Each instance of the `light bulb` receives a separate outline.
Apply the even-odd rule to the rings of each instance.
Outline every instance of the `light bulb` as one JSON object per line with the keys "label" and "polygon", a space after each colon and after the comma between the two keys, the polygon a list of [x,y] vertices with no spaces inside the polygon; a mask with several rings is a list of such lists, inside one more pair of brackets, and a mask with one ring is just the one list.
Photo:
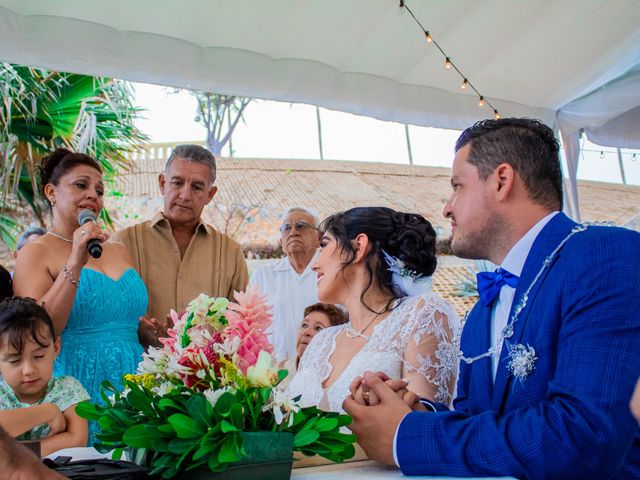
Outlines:
{"label": "light bulb", "polygon": [[478,102],[478,106],[481,107],[483,107],[485,102],[484,101],[484,97],[482,96],[481,95]]}
{"label": "light bulb", "polygon": [[601,150],[600,153],[600,159],[604,159],[604,151]]}
{"label": "light bulb", "polygon": [[495,117],[496,120],[500,119],[500,115],[498,111],[494,109],[494,113]]}
{"label": "light bulb", "polygon": [[427,42],[430,43],[433,41],[433,40],[429,32],[430,31],[425,31],[425,37]]}
{"label": "light bulb", "polygon": [[467,88],[468,82],[466,78],[465,78],[462,83],[460,88],[463,90],[465,90]]}
{"label": "light bulb", "polygon": [[452,65],[449,58],[449,57],[446,57],[445,64],[445,69],[449,70],[449,68],[450,70]]}

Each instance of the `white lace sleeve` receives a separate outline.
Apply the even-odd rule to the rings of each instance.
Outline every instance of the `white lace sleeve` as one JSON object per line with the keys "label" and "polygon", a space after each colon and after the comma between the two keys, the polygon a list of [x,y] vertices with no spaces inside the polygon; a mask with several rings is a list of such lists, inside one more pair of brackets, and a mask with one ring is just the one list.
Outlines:
{"label": "white lace sleeve", "polygon": [[445,404],[450,404],[454,392],[457,375],[458,357],[454,339],[457,332],[458,319],[451,306],[435,294],[429,294],[424,296],[408,299],[402,306],[402,325],[397,335],[399,343],[404,344],[403,355],[403,376],[415,379],[414,390],[418,393]]}
{"label": "white lace sleeve", "polygon": [[318,406],[322,404],[324,399],[325,393],[321,383],[331,374],[331,364],[327,361],[332,355],[335,348],[335,337],[341,331],[341,327],[331,327],[323,330],[315,336],[307,347],[300,361],[299,367],[296,374],[288,385],[287,390],[291,397],[302,396],[300,402],[303,407],[312,406]]}

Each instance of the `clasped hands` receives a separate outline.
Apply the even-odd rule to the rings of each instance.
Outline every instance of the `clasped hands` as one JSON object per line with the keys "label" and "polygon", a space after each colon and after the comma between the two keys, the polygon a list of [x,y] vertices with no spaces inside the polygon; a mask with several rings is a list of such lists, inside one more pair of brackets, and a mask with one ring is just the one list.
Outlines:
{"label": "clasped hands", "polygon": [[420,401],[419,396],[407,388],[408,384],[405,380],[392,380],[382,372],[365,372],[362,377],[358,377],[351,383],[350,388],[351,395],[343,401],[343,409],[354,419],[349,427],[356,435],[359,443],[369,458],[391,465],[395,465],[395,460],[393,454],[393,443],[396,431],[403,418],[414,410],[419,411],[428,411]]}
{"label": "clasped hands", "polygon": [[140,342],[145,348],[150,346],[157,347],[161,346],[160,338],[164,338],[168,336],[168,330],[174,326],[173,320],[169,313],[163,322],[153,318],[149,318],[147,315],[139,318],[138,334]]}
{"label": "clasped hands", "polygon": [[407,406],[412,410],[421,411],[427,411],[426,407],[420,402],[420,397],[412,391],[407,389],[408,383],[405,379],[391,379],[382,371],[372,372],[367,371],[361,376],[356,377],[351,384],[349,388],[351,394],[351,398],[357,403],[364,406],[374,406],[380,403],[380,393],[375,391],[371,386],[379,382],[374,381],[375,376],[388,387]]}

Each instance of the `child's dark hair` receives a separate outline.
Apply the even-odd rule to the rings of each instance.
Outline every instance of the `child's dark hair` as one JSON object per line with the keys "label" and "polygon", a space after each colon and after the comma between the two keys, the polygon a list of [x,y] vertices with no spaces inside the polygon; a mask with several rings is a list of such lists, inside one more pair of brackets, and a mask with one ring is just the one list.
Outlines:
{"label": "child's dark hair", "polygon": [[34,300],[30,298],[16,297],[8,298],[0,302],[0,342],[6,338],[7,344],[12,347],[21,355],[25,343],[25,339],[30,338],[35,342],[42,347],[48,347],[51,343],[41,335],[43,324],[50,334],[50,340],[54,342],[56,337],[53,324],[47,312]]}

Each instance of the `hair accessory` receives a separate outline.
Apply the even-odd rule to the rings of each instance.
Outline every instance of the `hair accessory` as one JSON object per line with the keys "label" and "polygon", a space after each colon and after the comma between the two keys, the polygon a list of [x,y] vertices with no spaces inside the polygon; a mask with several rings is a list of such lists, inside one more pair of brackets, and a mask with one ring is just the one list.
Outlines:
{"label": "hair accessory", "polygon": [[410,297],[419,296],[431,291],[432,281],[430,276],[425,276],[414,271],[408,268],[404,262],[396,257],[390,255],[384,250],[382,250],[385,260],[389,268],[388,269],[392,274],[392,285],[401,295]]}

